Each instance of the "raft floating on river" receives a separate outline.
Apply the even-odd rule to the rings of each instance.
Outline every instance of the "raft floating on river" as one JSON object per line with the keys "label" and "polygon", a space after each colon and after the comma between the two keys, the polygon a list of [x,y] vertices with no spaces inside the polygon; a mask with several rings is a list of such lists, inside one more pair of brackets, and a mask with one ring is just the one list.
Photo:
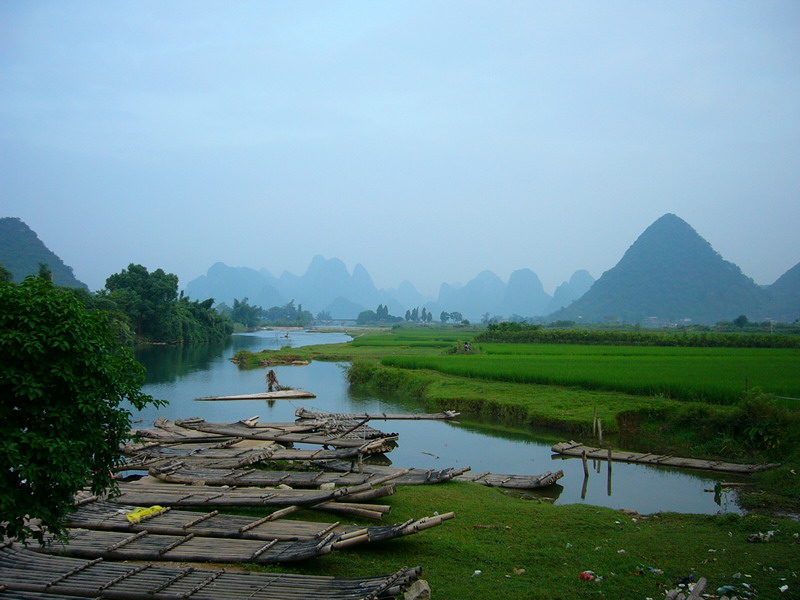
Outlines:
{"label": "raft floating on river", "polygon": [[582,457],[585,453],[587,459],[620,461],[654,465],[698,469],[747,474],[767,470],[781,465],[775,463],[758,465],[730,463],[726,462],[678,457],[648,453],[638,453],[612,450],[587,446],[574,441],[556,443],[551,449],[555,453],[568,456]]}
{"label": "raft floating on river", "polygon": [[310,392],[302,390],[278,390],[280,391],[265,392],[239,395],[219,396],[205,397],[195,398],[195,401],[225,401],[248,400],[280,400],[293,399],[316,398],[316,395]]}

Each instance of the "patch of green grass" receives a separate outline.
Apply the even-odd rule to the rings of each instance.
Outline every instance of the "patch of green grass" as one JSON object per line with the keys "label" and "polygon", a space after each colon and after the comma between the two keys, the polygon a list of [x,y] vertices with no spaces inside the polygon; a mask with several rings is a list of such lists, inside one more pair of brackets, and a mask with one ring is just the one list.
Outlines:
{"label": "patch of green grass", "polygon": [[585,389],[617,391],[644,396],[662,395],[677,399],[732,404],[738,401],[745,390],[758,387],[769,393],[781,396],[800,397],[800,352],[795,350],[771,349],[642,347],[523,344],[483,344],[478,349],[480,354],[468,355],[436,356],[429,355],[409,356],[394,355],[383,357],[383,364],[408,369],[427,369],[458,376],[498,381],[581,387]]}
{"label": "patch of green grass", "polygon": [[[431,486],[402,486],[396,494],[382,501],[391,505],[390,523],[454,510],[457,518],[419,534],[374,545],[359,546],[290,567],[253,567],[258,570],[341,576],[366,576],[390,573],[404,566],[422,566],[435,598],[499,598],[554,599],[627,598],[662,597],[664,589],[673,587],[675,580],[691,574],[709,578],[711,591],[722,585],[748,583],[758,590],[758,599],[786,599],[777,589],[787,582],[793,592],[800,587],[797,569],[799,523],[784,519],[774,520],[757,516],[749,517],[663,514],[644,516],[585,505],[555,506],[474,484],[454,482]],[[749,534],[778,530],[768,543],[748,543]],[[584,581],[579,574],[587,569],[595,572],[603,581]],[[310,513],[302,512],[297,518],[306,518]]]}

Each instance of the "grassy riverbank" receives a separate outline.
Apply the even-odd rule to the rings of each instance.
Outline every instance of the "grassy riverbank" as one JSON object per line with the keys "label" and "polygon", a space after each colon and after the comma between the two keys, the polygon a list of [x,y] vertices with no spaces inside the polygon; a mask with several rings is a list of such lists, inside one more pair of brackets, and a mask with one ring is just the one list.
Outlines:
{"label": "grassy riverbank", "polygon": [[[767,391],[797,394],[800,378],[800,351],[779,349],[635,347],[522,344],[473,344],[473,353],[463,354],[463,343],[474,338],[478,330],[459,328],[442,329],[402,328],[388,332],[365,334],[346,344],[324,345],[249,355],[250,366],[277,359],[353,361],[349,376],[352,383],[421,399],[432,410],[452,409],[525,425],[548,427],[589,443],[595,414],[602,422],[607,442],[621,449],[743,462],[783,462],[783,467],[752,477],[757,486],[742,500],[747,507],[800,511],[800,478],[792,473],[800,470],[800,413],[758,391],[742,394],[749,381],[773,385]],[[647,381],[656,381],[665,394],[632,393],[628,390],[650,391]],[[560,385],[537,383],[537,377],[552,377],[556,371]]]}
{"label": "grassy riverbank", "polygon": [[[394,571],[402,566],[422,566],[436,598],[625,599],[657,598],[683,576],[708,577],[710,594],[722,585],[735,585],[741,592],[757,590],[759,599],[786,598],[800,589],[796,566],[800,555],[800,523],[773,514],[800,510],[800,469],[796,416],[759,393],[728,404],[693,398],[670,397],[572,385],[545,385],[503,376],[455,372],[465,363],[481,365],[481,360],[492,356],[487,348],[473,347],[479,356],[463,356],[463,343],[473,338],[475,331],[461,330],[400,329],[386,334],[365,334],[349,344],[309,347],[246,357],[252,367],[267,359],[352,361],[349,377],[356,385],[418,398],[431,410],[456,409],[520,425],[550,426],[561,435],[591,441],[591,425],[595,414],[602,420],[607,442],[626,449],[749,462],[784,461],[784,467],[754,476],[746,503],[764,508],[765,514],[742,517],[674,514],[638,515],[587,505],[559,506],[496,489],[456,482],[435,486],[406,486],[382,502],[392,505],[391,523],[455,510],[456,519],[418,535],[376,546],[355,548],[295,567],[297,572],[332,575],[360,576]],[[747,542],[750,535],[776,531],[765,543]],[[591,569],[602,580],[586,581],[579,574]],[[405,361],[418,362],[413,369],[400,367]],[[304,512],[301,517],[320,520],[320,516]],[[530,350],[504,348],[507,353]],[[440,368],[448,362],[455,368]]]}
{"label": "grassy riverbank", "polygon": [[[423,533],[375,545],[361,546],[310,561],[281,571],[323,575],[362,576],[391,572],[405,566],[422,566],[435,598],[449,599],[464,598],[484,599],[507,598],[554,600],[567,598],[574,600],[595,598],[638,599],[663,597],[664,590],[673,587],[676,580],[687,576],[708,577],[711,592],[723,585],[751,585],[761,599],[787,598],[778,588],[788,584],[792,592],[800,591],[797,564],[800,523],[761,516],[722,516],[663,514],[647,516],[584,505],[556,506],[474,484],[452,482],[433,486],[401,486],[396,494],[381,501],[393,507],[388,519],[394,523],[425,515],[455,511],[456,518]],[[768,543],[747,542],[750,535],[777,530]],[[586,570],[594,571],[601,581],[583,581],[579,575]],[[297,518],[321,519],[325,516],[303,511]]]}

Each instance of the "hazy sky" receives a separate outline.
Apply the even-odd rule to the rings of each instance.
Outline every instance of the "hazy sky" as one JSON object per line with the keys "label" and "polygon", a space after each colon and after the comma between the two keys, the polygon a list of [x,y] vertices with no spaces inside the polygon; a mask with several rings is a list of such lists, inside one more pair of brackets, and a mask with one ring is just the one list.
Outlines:
{"label": "hazy sky", "polygon": [[664,212],[676,213],[759,284],[770,283],[800,260],[800,2],[782,1],[417,1],[41,1],[4,0],[0,6],[0,214],[20,218],[93,289],[132,262],[177,273],[183,286],[216,262],[302,274],[315,254],[342,259],[350,270],[360,261],[382,288],[410,279],[423,293],[435,293],[440,282],[465,282],[486,268],[506,279],[515,268],[533,268],[549,292],[579,268],[598,276],[614,265],[637,236]]}

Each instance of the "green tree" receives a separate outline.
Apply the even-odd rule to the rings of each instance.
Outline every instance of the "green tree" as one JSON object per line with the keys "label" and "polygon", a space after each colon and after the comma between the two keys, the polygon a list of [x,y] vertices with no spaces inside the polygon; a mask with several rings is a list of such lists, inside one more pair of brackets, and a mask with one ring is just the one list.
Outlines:
{"label": "green tree", "polygon": [[374,323],[378,321],[378,316],[376,312],[371,310],[364,310],[359,313],[356,320],[357,324],[363,324]]}
{"label": "green tree", "polygon": [[178,276],[166,273],[160,268],[151,273],[142,265],[130,264],[127,269],[110,276],[106,281],[105,294],[112,300],[130,317],[135,330],[138,335],[157,341],[181,341],[179,320],[175,308],[178,295]]}
{"label": "green tree", "polygon": [[442,323],[446,323],[450,317],[449,313],[443,310],[440,314],[440,320]]}
{"label": "green tree", "polygon": [[39,263],[38,277],[53,282],[54,280],[54,275],[52,271],[46,263]]}
{"label": "green tree", "polygon": [[235,322],[240,323],[249,329],[253,329],[258,325],[259,319],[264,311],[260,306],[255,306],[249,305],[247,296],[240,301],[235,298],[231,314],[231,319]]}
{"label": "green tree", "polygon": [[0,282],[11,282],[13,279],[13,273],[7,269],[0,263]]}
{"label": "green tree", "polygon": [[28,277],[22,284],[0,282],[0,398],[0,535],[23,540],[30,538],[43,539],[44,531],[33,530],[28,519],[39,518],[45,530],[63,536],[66,532],[60,521],[71,508],[74,494],[89,481],[93,493],[100,493],[115,486],[109,469],[122,460],[120,444],[129,437],[131,418],[128,405],[140,410],[149,404],[162,405],[141,391],[145,369],[133,359],[130,349],[120,345],[104,311],[89,312],[76,294],[38,277]]}
{"label": "green tree", "polygon": [[742,314],[733,320],[733,324],[737,327],[741,329],[743,329],[749,322],[749,320],[746,315]]}

